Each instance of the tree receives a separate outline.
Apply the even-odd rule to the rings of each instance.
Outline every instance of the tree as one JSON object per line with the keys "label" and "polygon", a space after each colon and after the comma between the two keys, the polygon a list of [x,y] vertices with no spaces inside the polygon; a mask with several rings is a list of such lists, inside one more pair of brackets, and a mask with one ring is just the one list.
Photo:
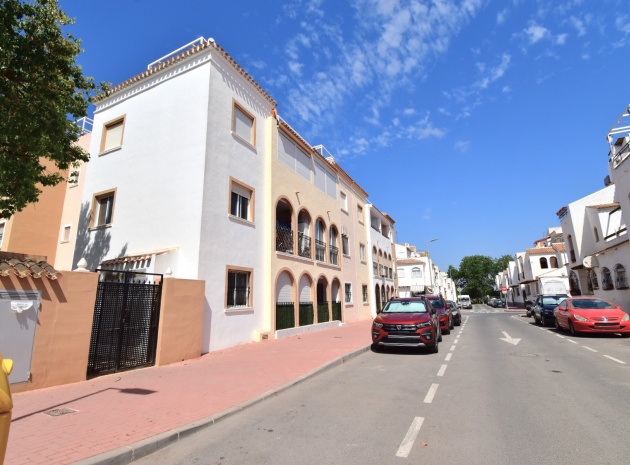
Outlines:
{"label": "tree", "polygon": [[507,269],[508,269],[509,263],[509,262],[514,260],[514,257],[506,254],[495,260],[496,268],[495,275]]}
{"label": "tree", "polygon": [[89,159],[89,155],[75,144],[81,131],[74,121],[85,116],[96,87],[91,77],[83,76],[81,67],[74,62],[80,51],[80,41],[62,32],[61,28],[74,23],[59,8],[56,0],[0,0],[0,208],[0,218],[8,218],[30,203],[37,201],[42,187],[58,185],[75,164]]}
{"label": "tree", "polygon": [[476,255],[464,257],[461,262],[459,268],[455,273],[455,281],[458,287],[463,288],[462,293],[469,295],[473,299],[480,299],[493,291],[494,277],[496,274],[496,265],[495,260],[488,256]]}

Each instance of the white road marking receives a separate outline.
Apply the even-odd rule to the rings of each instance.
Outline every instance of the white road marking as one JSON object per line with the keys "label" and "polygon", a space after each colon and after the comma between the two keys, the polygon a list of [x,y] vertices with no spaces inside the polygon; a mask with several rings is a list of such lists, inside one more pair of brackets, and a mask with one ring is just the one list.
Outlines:
{"label": "white road marking", "polygon": [[565,336],[559,335],[561,334],[556,334],[556,336],[560,338],[565,339]]}
{"label": "white road marking", "polygon": [[626,364],[627,363],[622,361],[607,355],[605,355],[603,356],[618,363],[622,364]]}
{"label": "white road marking", "polygon": [[437,376],[443,376],[445,371],[447,367],[446,363],[445,365],[444,363],[439,370],[437,374]]}
{"label": "white road marking", "polygon": [[575,344],[579,344],[575,341],[570,339],[566,339],[567,341]]}
{"label": "white road marking", "polygon": [[598,351],[587,346],[581,346],[587,350],[597,353]]}
{"label": "white road marking", "polygon": [[457,344],[458,343],[458,339],[456,338],[453,342],[453,344]]}
{"label": "white road marking", "polygon": [[451,345],[450,351],[453,351],[455,349],[455,345],[453,345],[452,347]]}
{"label": "white road marking", "polygon": [[452,354],[450,353],[448,353],[445,358],[445,361],[450,361]]}
{"label": "white road marking", "polygon": [[440,384],[432,384],[424,400],[424,403],[432,403],[434,397],[436,392],[439,385]]}
{"label": "white road marking", "polygon": [[407,458],[413,446],[423,423],[424,419],[423,417],[415,417],[411,425],[398,450],[396,454],[397,457]]}

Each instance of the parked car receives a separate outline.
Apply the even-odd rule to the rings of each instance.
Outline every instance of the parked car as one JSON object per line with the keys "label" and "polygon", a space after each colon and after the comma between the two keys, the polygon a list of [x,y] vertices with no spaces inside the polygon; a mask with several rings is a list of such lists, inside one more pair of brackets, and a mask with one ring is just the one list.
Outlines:
{"label": "parked car", "polygon": [[454,329],[453,318],[452,320],[451,310],[447,306],[444,298],[440,295],[428,295],[426,297],[430,303],[432,307],[437,313],[439,319],[440,325],[441,330],[443,334],[450,334],[451,329]]}
{"label": "parked car", "polygon": [[496,298],[491,300],[491,306],[494,308],[505,307],[505,301],[501,300],[503,299]]}
{"label": "parked car", "polygon": [[630,337],[630,315],[623,311],[621,307],[611,302],[602,299],[590,297],[576,297],[574,298],[566,298],[554,309],[554,320],[556,329],[566,329],[573,335],[580,333],[619,333],[625,337]]}
{"label": "parked car", "polygon": [[534,324],[541,324],[545,326],[553,321],[554,315],[554,310],[562,300],[568,298],[569,296],[565,294],[557,294],[553,295],[538,295],[531,312],[534,319]]}
{"label": "parked car", "polygon": [[424,296],[419,297],[392,298],[374,320],[371,330],[373,350],[377,351],[381,348],[389,346],[400,347],[427,347],[431,353],[438,353],[438,344],[442,338],[437,312],[433,309]]}
{"label": "parked car", "polygon": [[533,316],[532,309],[534,305],[534,301],[529,299],[525,299],[526,316],[529,317]]}
{"label": "parked car", "polygon": [[461,324],[461,314],[460,307],[457,303],[453,301],[447,300],[446,303],[449,308],[450,308],[453,322],[454,326],[460,326]]}

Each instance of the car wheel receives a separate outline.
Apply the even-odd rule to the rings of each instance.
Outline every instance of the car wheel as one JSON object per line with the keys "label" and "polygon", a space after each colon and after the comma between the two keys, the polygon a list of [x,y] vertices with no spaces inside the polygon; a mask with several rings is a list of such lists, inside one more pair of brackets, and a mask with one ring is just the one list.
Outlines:
{"label": "car wheel", "polygon": [[541,326],[545,327],[546,325],[546,321],[544,316],[541,312],[541,316],[540,321]]}
{"label": "car wheel", "polygon": [[572,322],[569,319],[569,330],[571,335],[573,336],[577,336],[578,334],[578,333],[575,329]]}
{"label": "car wheel", "polygon": [[434,343],[430,348],[430,353],[434,353],[434,354],[439,352],[439,339],[435,338]]}
{"label": "car wheel", "polygon": [[561,331],[563,329],[560,326],[558,321],[557,318],[554,317],[554,324],[555,328],[557,331]]}
{"label": "car wheel", "polygon": [[535,311],[534,313],[533,311],[532,316],[534,320],[534,324],[538,325],[539,323],[539,321],[537,317]]}
{"label": "car wheel", "polygon": [[439,335],[437,339],[438,342],[442,342],[443,338],[442,339],[442,334],[441,329],[437,330],[439,331]]}
{"label": "car wheel", "polygon": [[443,332],[443,334],[448,335],[450,334],[450,327],[446,329]]}
{"label": "car wheel", "polygon": [[460,326],[461,324],[461,318],[458,318],[455,322],[455,326]]}
{"label": "car wheel", "polygon": [[453,330],[455,325],[454,326],[454,322],[452,318],[450,321],[450,328],[448,329]]}
{"label": "car wheel", "polygon": [[374,352],[381,352],[382,350],[382,348],[377,344],[372,344],[371,346],[371,350]]}

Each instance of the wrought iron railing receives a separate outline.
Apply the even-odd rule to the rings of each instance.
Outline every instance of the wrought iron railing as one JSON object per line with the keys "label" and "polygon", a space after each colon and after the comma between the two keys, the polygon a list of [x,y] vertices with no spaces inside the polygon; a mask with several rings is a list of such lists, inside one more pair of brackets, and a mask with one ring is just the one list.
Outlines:
{"label": "wrought iron railing", "polygon": [[317,303],[317,315],[318,323],[325,322],[329,321],[330,320],[328,303],[327,302]]}
{"label": "wrought iron railing", "polygon": [[289,228],[281,224],[276,224],[276,251],[284,252],[286,253],[293,254],[293,231]]}
{"label": "wrought iron railing", "polygon": [[308,258],[312,258],[311,245],[311,238],[304,233],[298,232],[298,255],[302,257]]}
{"label": "wrought iron railing", "polygon": [[618,289],[627,289],[629,288],[628,281],[624,273],[623,277],[620,275],[616,277],[615,282],[615,288]]}
{"label": "wrought iron railing", "polygon": [[341,309],[342,307],[340,302],[334,302],[330,305],[332,305],[332,320],[338,321],[342,321],[342,313]]}
{"label": "wrought iron railing", "polygon": [[314,308],[312,302],[300,302],[299,307],[299,326],[310,325],[314,323]]}
{"label": "wrought iron railing", "polygon": [[325,262],[326,250],[326,243],[316,239],[315,241],[316,253],[316,260],[321,262]]}
{"label": "wrought iron railing", "polygon": [[276,302],[276,330],[285,329],[295,327],[294,302]]}
{"label": "wrought iron railing", "polygon": [[338,265],[338,248],[332,245],[329,246],[330,264],[334,265]]}
{"label": "wrought iron railing", "polygon": [[604,272],[602,275],[602,289],[605,290],[610,290],[614,289],[614,285],[612,279],[612,278],[609,272],[608,273]]}

